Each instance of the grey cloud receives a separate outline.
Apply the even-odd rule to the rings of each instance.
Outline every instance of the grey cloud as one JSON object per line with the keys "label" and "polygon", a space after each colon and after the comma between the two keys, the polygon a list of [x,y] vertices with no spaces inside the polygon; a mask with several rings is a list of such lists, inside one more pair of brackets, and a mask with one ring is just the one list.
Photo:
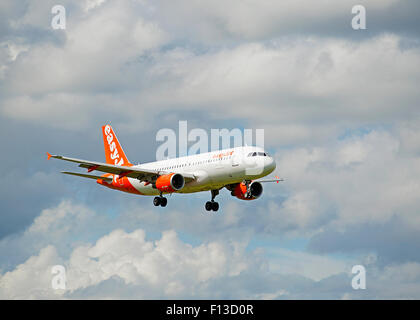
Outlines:
{"label": "grey cloud", "polygon": [[[420,294],[420,268],[418,263],[398,264],[382,268],[371,263],[366,266],[367,290],[354,290],[351,286],[352,275],[350,270],[316,281],[294,274],[284,275],[268,271],[263,262],[266,258],[234,248],[232,244],[213,242],[192,246],[179,240],[173,232],[165,232],[160,239],[153,243],[143,239],[144,233],[141,229],[128,234],[121,230],[115,230],[97,240],[95,244],[85,244],[74,248],[69,259],[62,259],[54,246],[48,246],[40,250],[39,254],[31,257],[15,269],[0,275],[0,294],[2,298],[42,299],[78,299],[85,298],[108,299],[164,299],[168,298],[199,299],[380,299],[398,299],[417,298]],[[67,288],[64,292],[51,290],[51,266],[58,263],[66,265]],[[35,278],[31,276],[35,271],[39,275]]]}
{"label": "grey cloud", "polygon": [[[53,30],[51,27],[51,22],[53,15],[50,9],[58,3],[52,0],[45,0],[38,2],[28,0],[16,2],[17,1],[4,0],[0,6],[0,42],[17,42],[24,45],[49,44],[60,46],[64,44],[65,40],[65,33]],[[67,15],[73,18],[80,15],[80,11],[73,1],[65,1],[60,2],[67,8]]]}
{"label": "grey cloud", "polygon": [[[111,298],[117,299],[128,298],[152,298],[261,299],[361,299],[417,298],[420,293],[420,264],[413,262],[394,262],[385,265],[379,260],[365,259],[354,259],[355,263],[365,265],[367,274],[367,290],[354,291],[351,287],[351,268],[341,264],[333,275],[315,281],[301,275],[298,267],[295,272],[277,273],[269,270],[281,270],[281,266],[273,268],[273,264],[281,264],[283,260],[276,260],[276,255],[267,255],[261,250],[247,251],[248,240],[239,238],[232,234],[230,240],[219,237],[192,245],[184,241],[173,231],[165,231],[159,239],[151,240],[144,231],[131,224],[132,231],[114,230],[122,222],[110,219],[85,207],[66,201],[55,207],[46,209],[23,234],[0,242],[2,256],[10,257],[10,251],[22,251],[26,246],[26,258],[2,271],[0,275],[0,295],[4,298],[46,298],[50,299]],[[56,292],[50,288],[51,276],[50,267],[59,263],[66,267],[68,288],[65,292]],[[320,268],[320,259],[316,256],[306,255],[306,268]],[[348,252],[345,244],[336,236],[328,242],[336,242]],[[297,259],[295,251],[290,251],[290,258]],[[390,244],[381,238],[376,240],[385,245]],[[389,235],[398,240],[395,231]],[[282,258],[288,260],[286,249]],[[94,222],[96,228],[93,234],[91,229]],[[38,277],[31,277],[36,272]]]}
{"label": "grey cloud", "polygon": [[[93,181],[64,176],[59,172],[64,170],[83,172],[77,166],[60,161],[51,160],[47,161],[46,152],[71,156],[99,161],[105,161],[101,129],[101,125],[108,123],[110,118],[103,116],[98,116],[92,128],[76,131],[72,129],[68,130],[46,128],[35,124],[29,124],[1,119],[0,124],[2,137],[2,153],[10,155],[2,159],[0,197],[0,239],[16,232],[20,232],[29,226],[42,209],[57,204],[64,198],[79,199],[96,207],[107,207],[124,203],[133,196],[111,191],[98,185]],[[145,131],[142,136],[132,134],[124,128],[123,123],[113,119],[112,123],[129,159],[134,162],[155,161],[155,131]]]}
{"label": "grey cloud", "polygon": [[[7,70],[8,80],[3,89],[4,97],[0,106],[5,117],[52,126],[80,129],[91,124],[99,113],[126,121],[128,126],[139,131],[145,126],[152,127],[156,120],[175,110],[186,113],[206,110],[207,117],[219,121],[227,118],[240,119],[254,125],[274,126],[283,125],[328,127],[331,123],[343,127],[365,125],[380,122],[388,123],[416,113],[415,102],[418,98],[417,81],[418,50],[414,47],[401,49],[401,36],[390,34],[355,43],[348,40],[316,38],[278,38],[269,43],[245,43],[226,48],[215,48],[202,52],[176,46],[168,50],[161,48],[168,43],[159,25],[146,21],[124,25],[117,40],[112,30],[101,30],[102,40],[106,39],[104,47],[97,43],[88,45],[93,52],[82,54],[88,41],[86,27],[95,30],[95,26],[114,11],[104,5],[90,20],[84,18],[75,30],[69,31],[77,41],[68,41],[65,47],[35,47],[21,55]],[[120,54],[120,47],[132,40],[123,30],[140,25],[138,35],[146,43],[132,46]],[[126,7],[121,6],[125,22],[132,14]],[[141,117],[143,125],[139,126],[133,120]],[[324,137],[334,131],[325,130]],[[101,58],[95,58],[99,49]],[[150,34],[155,35],[154,40],[150,40]],[[81,113],[85,114],[83,118],[77,116]],[[152,59],[142,59],[145,55]]]}
{"label": "grey cloud", "polygon": [[329,229],[322,232],[312,237],[308,245],[308,249],[314,252],[323,254],[330,253],[343,253],[372,252],[377,254],[378,264],[383,266],[395,263],[420,262],[420,236],[417,229],[402,221],[396,216],[383,224],[373,223],[360,224],[349,226],[344,230],[340,231]]}
{"label": "grey cloud", "polygon": [[[331,2],[327,1],[314,3],[310,1],[267,2],[248,2],[232,1],[227,5],[221,2],[203,3],[192,5],[182,1],[174,1],[169,5],[164,2],[157,2],[155,13],[156,19],[161,20],[163,25],[174,30],[179,37],[185,37],[189,40],[193,39],[197,42],[214,43],[228,43],[246,41],[263,41],[274,37],[285,36],[314,36],[348,38],[357,41],[370,38],[388,32],[414,37],[418,37],[419,25],[417,17],[420,10],[418,2],[414,0],[406,1],[384,1],[380,3],[367,0],[356,3],[365,6],[367,13],[367,29],[362,31],[356,31],[351,28],[351,21],[354,16],[351,12],[351,8],[356,4],[352,1]],[[187,27],[192,24],[198,25],[193,31]],[[184,19],[174,19],[180,16]]]}
{"label": "grey cloud", "polygon": [[[180,1],[144,3],[106,1],[87,10],[88,2],[63,1],[68,11],[68,30],[56,32],[49,28],[51,3],[2,1],[0,5],[0,106],[3,156],[1,174],[0,257],[0,269],[11,271],[29,259],[61,259],[94,239],[99,239],[119,227],[130,232],[142,227],[153,233],[174,229],[197,242],[237,239],[243,243],[268,237],[277,241],[289,236],[310,239],[309,249],[320,254],[343,253],[347,255],[377,253],[378,265],[370,281],[372,290],[363,293],[350,291],[348,274],[339,274],[317,282],[298,276],[275,275],[264,269],[264,263],[235,276],[221,276],[190,295],[184,292],[181,297],[331,298],[418,297],[418,194],[418,135],[419,29],[418,16],[420,5],[415,1],[388,0],[380,2],[366,1],[368,30],[358,32],[350,29],[352,0],[331,4],[293,1],[268,4],[233,1],[222,6],[217,1],[194,3]],[[250,127],[266,129],[268,147],[277,152],[278,173],[287,180],[283,185],[267,186],[263,199],[245,204],[223,192],[218,199],[223,204],[218,216],[203,215],[203,205],[210,195],[173,196],[166,211],[155,211],[150,200],[112,191],[76,178],[60,176],[59,171],[76,167],[57,161],[46,161],[45,151],[103,161],[103,149],[99,127],[110,120],[132,162],[153,161],[157,145],[155,134],[162,127],[176,128],[179,120],[188,120],[189,127],[214,128]],[[73,297],[126,297],[147,290],[150,297],[166,297],[161,288],[128,283],[115,273],[107,279],[75,291]],[[96,212],[84,222],[93,228],[78,224],[71,214],[53,224],[58,233],[41,235],[29,230],[37,219],[46,215],[42,209],[55,207],[64,198],[78,202]],[[393,280],[388,284],[384,279],[387,275]],[[403,270],[408,277],[398,278]],[[388,290],[386,285],[394,286],[395,291]]]}

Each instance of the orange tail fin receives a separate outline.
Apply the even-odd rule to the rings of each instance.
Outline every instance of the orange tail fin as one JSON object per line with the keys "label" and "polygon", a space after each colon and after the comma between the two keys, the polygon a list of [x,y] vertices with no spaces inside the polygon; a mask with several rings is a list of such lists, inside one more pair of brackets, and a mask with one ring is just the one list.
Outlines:
{"label": "orange tail fin", "polygon": [[106,162],[110,164],[124,166],[131,165],[126,156],[113,130],[110,125],[103,125],[102,129],[104,144]]}

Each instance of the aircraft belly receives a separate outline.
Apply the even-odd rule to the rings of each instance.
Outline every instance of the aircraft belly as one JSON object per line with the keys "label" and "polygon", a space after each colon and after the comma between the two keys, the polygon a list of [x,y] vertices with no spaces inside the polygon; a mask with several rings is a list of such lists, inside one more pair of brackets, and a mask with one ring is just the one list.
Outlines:
{"label": "aircraft belly", "polygon": [[[233,170],[227,170],[225,168],[221,169],[217,169],[209,171],[199,171],[197,179],[190,182],[185,183],[185,187],[174,193],[192,193],[204,191],[208,191],[214,189],[218,189],[222,188],[226,185],[240,182],[245,179],[254,179],[257,177],[251,176],[246,176],[244,172],[241,168],[236,168]],[[137,190],[143,195],[155,196],[160,194],[160,190],[153,188],[152,184],[139,181],[136,179],[129,178],[130,181],[133,187]]]}
{"label": "aircraft belly", "polygon": [[158,195],[160,194],[159,190],[158,190],[154,188],[153,187],[151,183],[147,184],[144,181],[140,182],[139,180],[135,179],[130,179],[130,181],[134,188],[135,188],[143,195]]}

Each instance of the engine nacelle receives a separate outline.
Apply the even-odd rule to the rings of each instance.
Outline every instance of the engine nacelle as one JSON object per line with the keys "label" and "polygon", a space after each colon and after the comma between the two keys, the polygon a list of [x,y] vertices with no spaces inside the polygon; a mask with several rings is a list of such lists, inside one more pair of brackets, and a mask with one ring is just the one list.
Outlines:
{"label": "engine nacelle", "polygon": [[160,191],[165,192],[173,192],[178,191],[183,188],[185,184],[185,180],[183,176],[181,174],[177,173],[170,173],[172,174],[163,175],[158,177],[155,183],[155,187]]}
{"label": "engine nacelle", "polygon": [[255,181],[250,183],[249,187],[249,191],[247,194],[247,189],[246,185],[242,182],[243,183],[238,183],[233,189],[231,195],[243,200],[253,200],[259,198],[263,192],[263,188],[261,183],[257,181]]}

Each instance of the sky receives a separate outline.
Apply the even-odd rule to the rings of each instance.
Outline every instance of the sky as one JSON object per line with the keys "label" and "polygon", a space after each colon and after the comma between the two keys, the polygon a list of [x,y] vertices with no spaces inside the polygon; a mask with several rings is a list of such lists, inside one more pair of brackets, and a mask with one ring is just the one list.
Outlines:
{"label": "sky", "polygon": [[[0,1],[0,126],[2,153],[0,193],[0,299],[420,299],[420,51],[420,3],[414,0],[314,1],[305,0],[263,1],[175,1],[109,0],[60,1],[66,10],[66,28],[52,29],[54,1]],[[105,161],[100,126],[111,123],[129,160],[134,163],[154,161],[159,142],[156,133],[165,127],[178,131],[179,121],[187,121],[189,130],[198,128],[210,133],[210,129],[264,129],[264,146],[275,158],[278,168],[272,173],[285,179],[284,183],[264,185],[263,197],[251,202],[233,198],[225,188],[217,198],[221,209],[211,215],[203,209],[211,193],[169,196],[167,208],[154,208],[151,197],[141,197],[106,189],[89,180],[59,174],[61,170],[78,171],[74,164],[46,159],[46,152],[97,161]],[[352,29],[352,6],[360,4],[366,8],[366,30]],[[66,289],[52,289],[52,266],[65,266]],[[366,288],[354,290],[352,267],[360,264],[366,269]]]}

